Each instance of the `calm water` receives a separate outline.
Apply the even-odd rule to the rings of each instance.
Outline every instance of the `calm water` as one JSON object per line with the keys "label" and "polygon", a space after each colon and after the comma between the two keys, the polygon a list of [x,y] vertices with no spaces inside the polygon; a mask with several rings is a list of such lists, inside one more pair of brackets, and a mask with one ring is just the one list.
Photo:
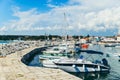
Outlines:
{"label": "calm water", "polygon": [[[89,46],[89,49],[103,52],[105,53],[104,56],[105,58],[107,53],[108,55],[109,53],[110,57],[107,57],[108,63],[110,64],[111,68],[110,72],[108,73],[85,73],[87,74],[83,73],[69,73],[72,74],[83,79],[84,80],[120,80],[120,62],[118,61],[119,59],[120,58],[114,55],[116,54],[120,54],[120,48],[110,47],[105,47],[102,45],[96,45],[92,46]],[[33,60],[29,65],[32,66],[40,66],[38,55],[36,55]]]}
{"label": "calm water", "polygon": [[0,40],[0,44],[6,44],[12,41],[8,41]]}

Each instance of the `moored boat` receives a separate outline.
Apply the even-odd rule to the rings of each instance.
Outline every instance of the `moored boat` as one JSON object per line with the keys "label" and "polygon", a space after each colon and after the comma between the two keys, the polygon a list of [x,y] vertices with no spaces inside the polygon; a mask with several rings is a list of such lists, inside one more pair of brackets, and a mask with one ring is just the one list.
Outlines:
{"label": "moored boat", "polygon": [[117,44],[113,44],[110,43],[108,44],[103,45],[106,47],[115,47],[116,45]]}
{"label": "moored boat", "polygon": [[[100,61],[98,60],[96,60],[93,62],[86,59],[84,59],[81,55],[80,59],[72,58],[62,58],[50,60],[47,60],[43,62],[43,65],[46,67],[60,68],[61,69],[68,72],[106,72],[110,70],[110,68],[107,60],[104,58]],[[85,52],[89,54],[97,54],[95,53],[102,55],[104,54],[100,52],[97,53],[96,51],[89,50],[87,51],[83,50],[80,52]]]}
{"label": "moored boat", "polygon": [[55,62],[54,60],[55,65],[57,65],[57,67],[68,72],[102,72],[109,71],[109,67],[103,64],[97,63],[93,63],[89,61],[84,61],[80,59],[76,60],[72,59],[74,60],[65,60],[61,61],[63,60],[57,61]]}
{"label": "moored boat", "polygon": [[88,48],[89,45],[87,44],[81,44],[81,48],[86,48],[84,49]]}

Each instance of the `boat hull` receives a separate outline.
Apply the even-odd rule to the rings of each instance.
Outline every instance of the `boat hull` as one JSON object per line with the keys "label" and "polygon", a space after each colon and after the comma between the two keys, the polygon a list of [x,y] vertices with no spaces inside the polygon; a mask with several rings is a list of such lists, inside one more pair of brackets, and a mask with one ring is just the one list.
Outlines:
{"label": "boat hull", "polygon": [[67,72],[108,72],[109,71],[109,67],[106,67],[104,66],[91,64],[91,65],[87,67],[86,68],[87,64],[81,64],[81,66],[77,66],[73,64],[68,66],[65,65],[64,67],[64,64],[58,65],[60,64],[56,64],[58,68],[63,70]]}
{"label": "boat hull", "polygon": [[[67,72],[108,72],[109,71],[109,67],[103,66],[102,64],[102,66],[98,64],[94,65],[95,64],[79,64],[79,66],[77,66],[74,64],[59,64],[52,62],[55,60],[44,60],[46,61],[42,61],[44,62],[42,63],[44,67],[54,68],[58,68],[63,70]],[[57,60],[57,59],[56,58],[56,60]],[[68,65],[68,66],[67,67],[67,65]],[[86,67],[87,66],[89,67]]]}
{"label": "boat hull", "polygon": [[87,70],[82,69],[82,67],[75,67],[77,68],[69,67],[59,66],[56,68],[59,68],[67,72],[108,72],[108,69],[102,69],[101,71],[93,68],[87,68]]}
{"label": "boat hull", "polygon": [[60,60],[58,59],[54,59],[52,60],[46,59],[42,61],[41,62],[43,66],[43,67],[52,68],[57,68],[59,67],[52,62],[55,60]]}

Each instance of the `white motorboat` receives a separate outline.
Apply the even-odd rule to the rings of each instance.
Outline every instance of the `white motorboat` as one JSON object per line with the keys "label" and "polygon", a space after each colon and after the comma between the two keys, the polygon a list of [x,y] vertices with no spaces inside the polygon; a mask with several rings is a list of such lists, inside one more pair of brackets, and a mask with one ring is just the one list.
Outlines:
{"label": "white motorboat", "polygon": [[[51,65],[55,66],[53,65],[54,63],[52,61],[57,59],[69,57],[67,56],[71,57],[70,56],[74,54],[68,53],[69,51],[68,52],[69,47],[68,49],[69,45],[70,44],[63,44],[65,43],[61,44],[58,46],[56,46],[46,50],[47,51],[43,51],[43,55],[39,55],[40,62],[42,63],[44,67],[50,67]],[[53,68],[54,68],[54,67],[53,66]]]}
{"label": "white motorboat", "polygon": [[[60,59],[59,61],[54,61],[54,64],[58,66],[57,67],[68,72],[105,72],[110,70],[110,68],[108,64],[108,62],[104,57],[101,61],[95,60],[94,62],[90,61],[89,62],[86,58],[85,60],[81,55],[81,58],[79,59],[66,59],[68,60],[64,59]],[[103,53],[102,52],[98,52],[90,50],[80,50],[80,52],[85,52],[91,55],[90,56],[92,55],[90,54],[98,54],[103,55]]]}
{"label": "white motorboat", "polygon": [[57,54],[56,53],[53,53],[49,54],[39,55],[40,62],[44,67],[57,68],[57,67],[53,62],[53,61],[58,60],[61,58],[63,58],[67,57],[67,54],[62,53],[61,55],[61,53]]}
{"label": "white motorboat", "polygon": [[39,59],[42,60],[48,60],[59,59],[63,57],[67,57],[68,56],[64,54],[64,55],[59,54],[57,55],[53,54],[51,55],[39,55]]}
{"label": "white motorboat", "polygon": [[67,43],[63,43],[61,44],[57,45],[59,46],[54,46],[49,48],[44,51],[43,52],[44,55],[48,54],[52,54],[50,55],[54,54],[58,55],[59,54],[64,54],[68,53],[72,52],[70,53],[74,52],[74,44]]}
{"label": "white motorboat", "polygon": [[[99,61],[97,60],[93,62],[91,61],[89,61],[83,58],[79,59],[69,58],[58,58],[60,59],[55,59],[49,60],[51,59],[43,61],[43,66],[46,67],[59,68],[65,71],[70,72],[105,72],[110,70],[110,68],[106,59],[104,58],[103,57],[102,61]],[[94,52],[89,50],[90,52],[87,51],[87,53]],[[102,55],[102,53],[97,53],[100,54]],[[94,54],[96,53],[91,53]],[[85,52],[84,50],[83,52]]]}
{"label": "white motorboat", "polygon": [[51,59],[47,59],[41,60],[42,65],[43,67],[52,68],[58,68],[57,65],[54,64],[53,61],[58,60],[61,58],[56,59],[58,58],[53,58]]}
{"label": "white motorboat", "polygon": [[113,43],[109,43],[104,45],[106,47],[115,47],[117,45]]}
{"label": "white motorboat", "polygon": [[104,72],[109,71],[110,68],[107,66],[103,64],[97,63],[93,63],[89,61],[85,61],[81,59],[76,59],[78,60],[72,59],[74,60],[67,59],[69,60],[64,60],[54,61],[54,63],[57,67],[58,68],[59,68],[65,71],[70,72]]}
{"label": "white motorboat", "polygon": [[60,57],[50,57],[48,58],[43,59],[45,60],[41,60],[41,62],[43,66],[43,67],[52,68],[58,68],[58,66],[54,64],[54,61],[58,61],[62,58]]}
{"label": "white motorboat", "polygon": [[44,51],[43,52],[44,54],[55,53],[57,54],[62,53],[65,51],[63,50],[58,47],[53,47]]}
{"label": "white motorboat", "polygon": [[118,42],[115,46],[115,48],[119,48],[118,49],[120,48],[120,44]]}

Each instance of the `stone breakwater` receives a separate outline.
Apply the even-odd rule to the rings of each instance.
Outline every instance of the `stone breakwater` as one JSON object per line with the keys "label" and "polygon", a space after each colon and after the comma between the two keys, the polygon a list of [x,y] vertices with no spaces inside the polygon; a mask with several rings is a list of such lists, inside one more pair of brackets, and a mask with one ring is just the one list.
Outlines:
{"label": "stone breakwater", "polygon": [[[32,47],[42,47],[46,46],[46,42],[44,41],[17,41],[19,42],[14,42],[6,44],[0,44],[0,56],[3,57],[12,53],[16,53],[14,52],[19,51]],[[54,42],[56,41],[49,43],[49,44],[53,45],[57,45],[61,42]]]}
{"label": "stone breakwater", "polygon": [[[3,57],[12,53],[15,53],[16,51],[20,51],[24,49],[30,48],[31,47],[35,47],[36,46],[37,47],[44,46],[45,42],[35,41],[22,41],[18,42],[15,42],[6,44],[0,45],[0,56],[4,56]],[[41,44],[42,44],[42,45],[41,46]]]}
{"label": "stone breakwater", "polygon": [[[39,47],[36,47],[41,45],[42,46],[41,44],[30,43],[31,46],[26,47],[28,48],[24,47],[24,45],[27,45],[25,44],[30,42],[23,42],[22,45],[23,45],[22,47],[20,43],[17,44],[16,42],[13,46],[13,44],[11,45],[7,45],[7,47],[5,46],[1,49],[4,49],[2,50],[5,51],[5,49],[7,49],[6,53],[4,52],[3,53],[2,51],[2,56],[3,54],[6,55],[6,56],[0,58],[0,80],[81,80],[81,79],[67,73],[61,70],[57,69],[44,68],[40,67],[32,67],[28,66],[21,62],[21,58],[28,53],[33,50]],[[19,46],[17,48],[18,50],[17,51],[13,49],[16,49],[16,46],[15,45]],[[7,50],[11,50],[12,51],[9,51]]]}

